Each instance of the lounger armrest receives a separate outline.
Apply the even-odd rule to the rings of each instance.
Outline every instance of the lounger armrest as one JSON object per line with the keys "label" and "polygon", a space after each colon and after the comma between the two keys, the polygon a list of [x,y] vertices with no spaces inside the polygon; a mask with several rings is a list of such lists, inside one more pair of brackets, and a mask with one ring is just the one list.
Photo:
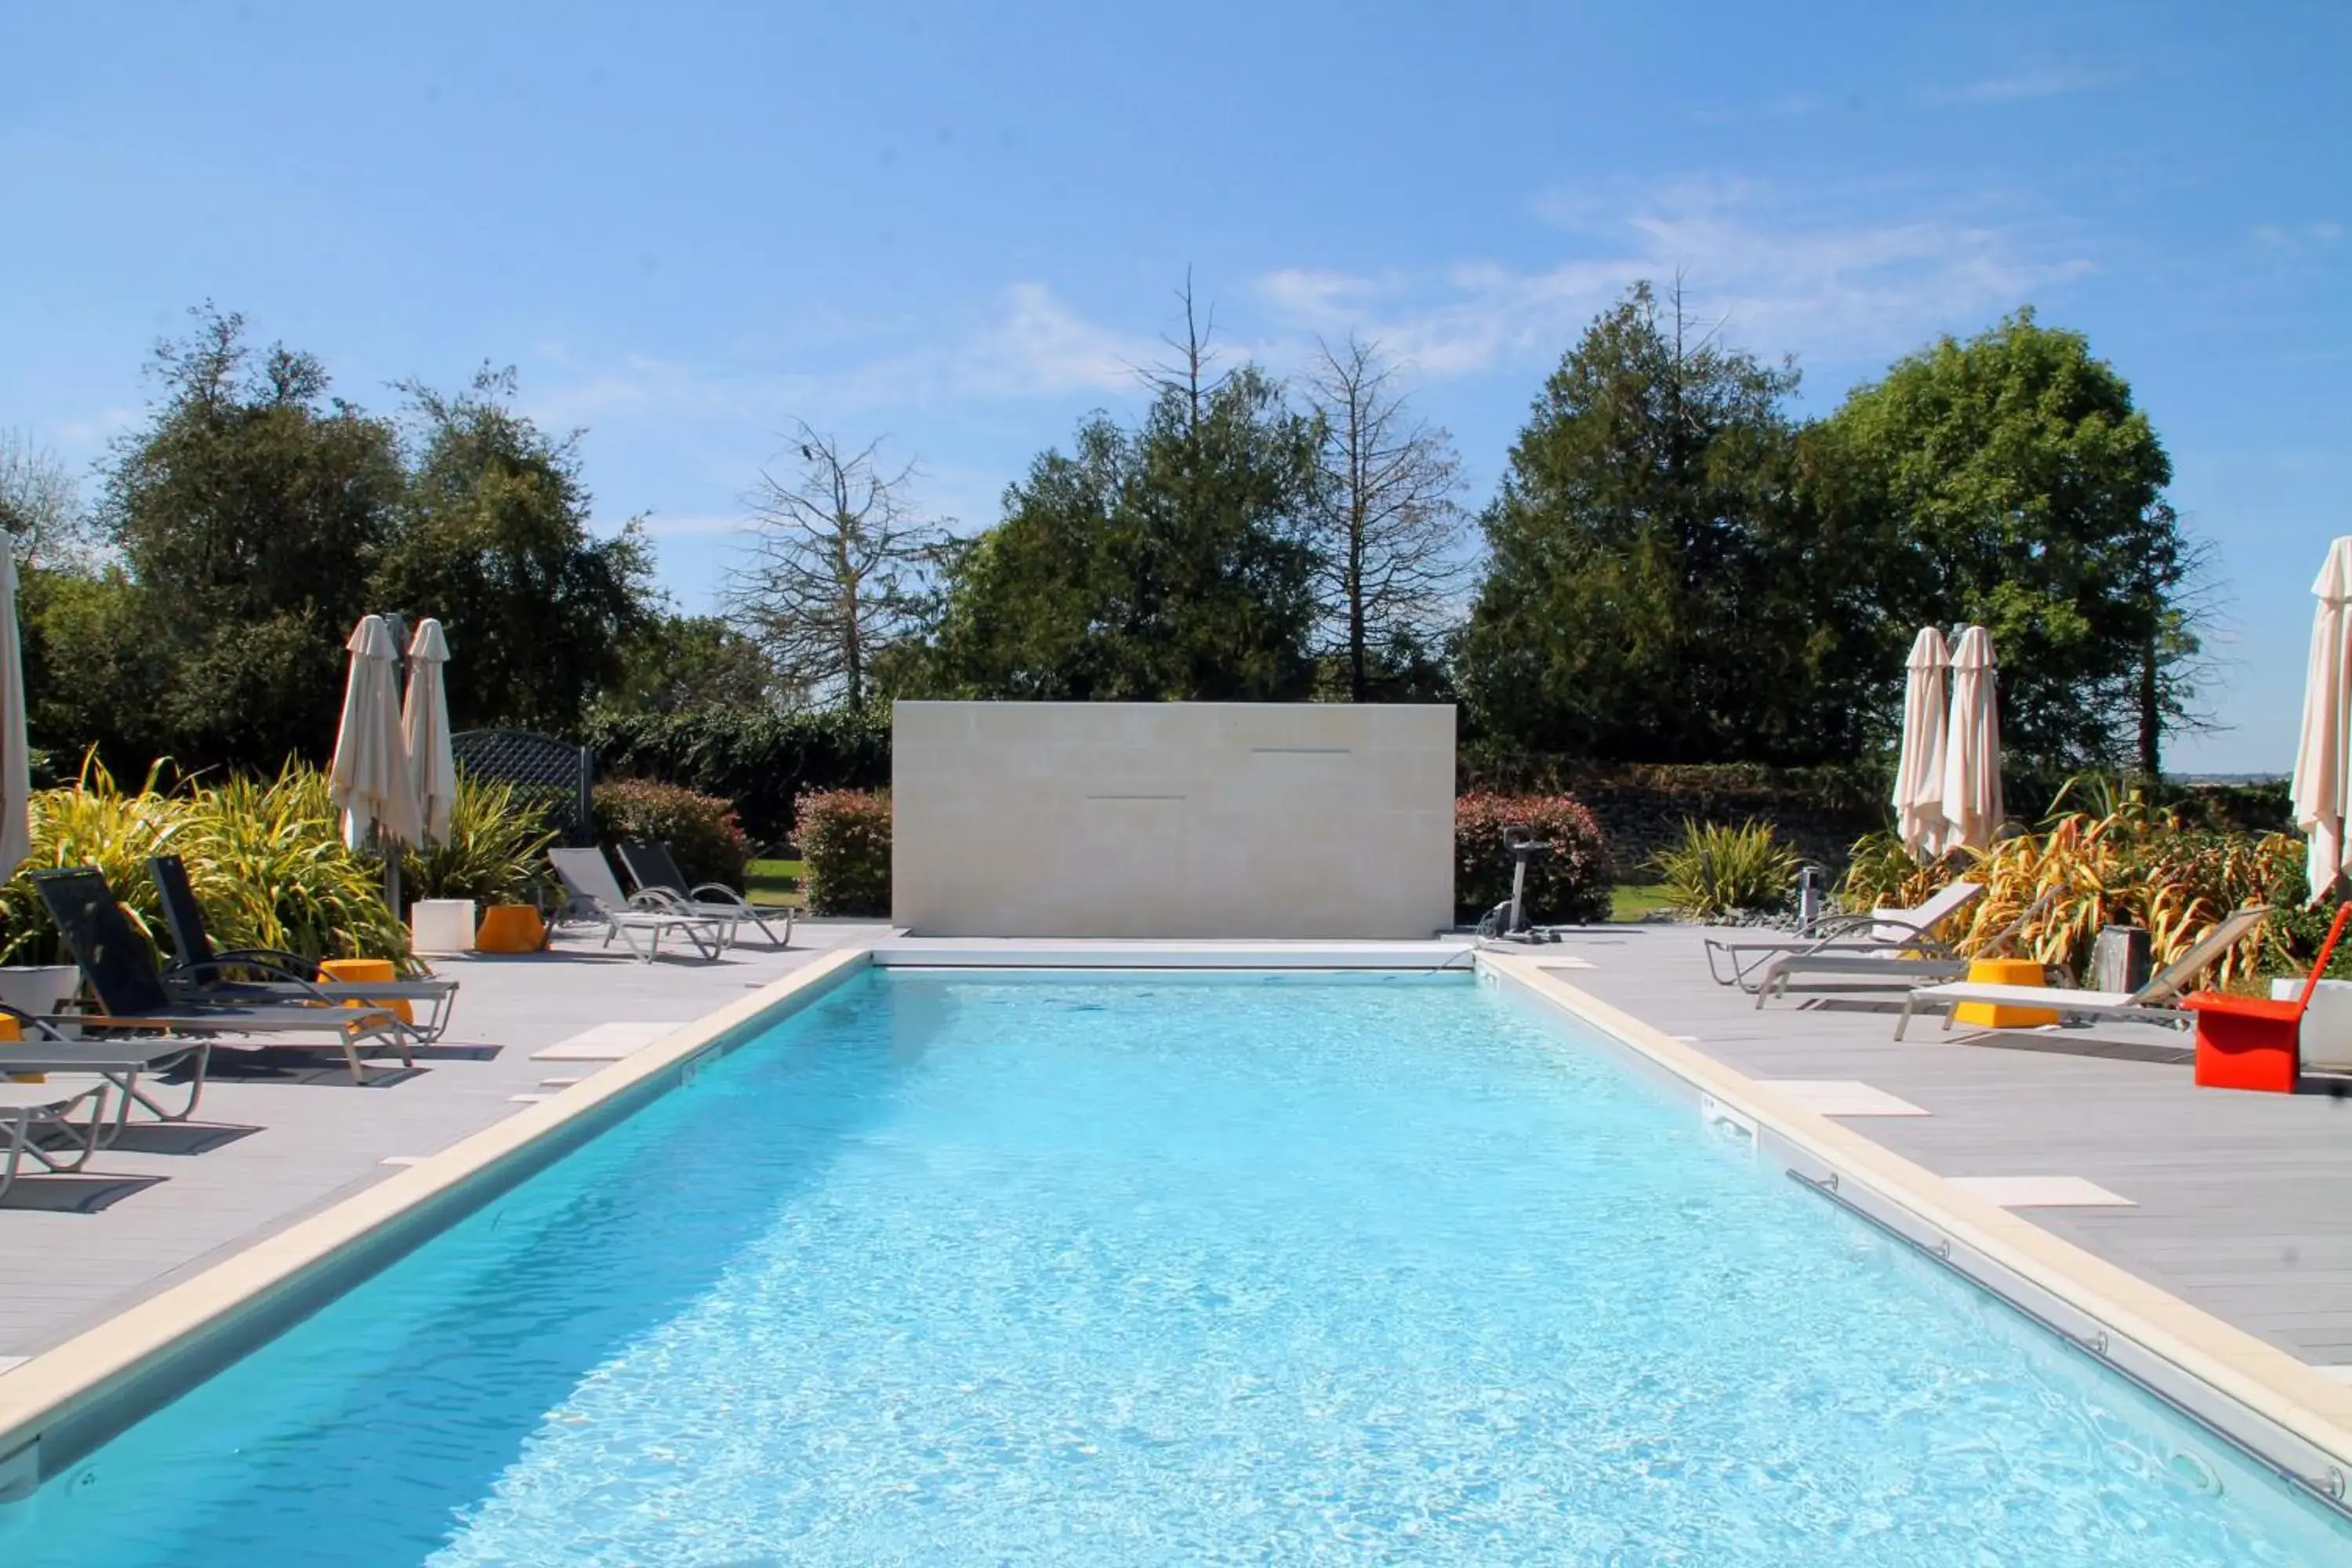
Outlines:
{"label": "lounger armrest", "polygon": [[305,975],[247,954],[241,953],[174,968],[162,975],[167,984],[193,984],[202,990],[204,983],[189,981],[186,977],[191,973],[234,960],[234,966],[240,969],[263,971],[271,974],[275,984],[291,988],[300,994],[287,1000],[308,1000],[321,1005],[334,1006],[341,1005],[317,988],[319,983],[314,974]]}
{"label": "lounger armrest", "polygon": [[313,985],[325,978],[315,961],[278,950],[252,949],[218,953],[209,959],[175,963],[162,973],[167,983],[187,976],[227,969],[259,971],[279,980]]}
{"label": "lounger armrest", "polygon": [[708,882],[690,888],[688,896],[690,900],[700,900],[709,898],[715,901],[723,901],[745,908],[752,907],[743,893],[723,883]]}
{"label": "lounger armrest", "polygon": [[34,1032],[25,1037],[37,1037],[46,1041],[64,1043],[69,1039],[48,1018],[28,1013],[8,1005],[0,1004],[0,1015],[15,1019],[22,1035],[28,1029]]}
{"label": "lounger armrest", "polygon": [[627,898],[625,909],[642,912],[692,913],[690,901],[673,889],[663,888],[643,888]]}

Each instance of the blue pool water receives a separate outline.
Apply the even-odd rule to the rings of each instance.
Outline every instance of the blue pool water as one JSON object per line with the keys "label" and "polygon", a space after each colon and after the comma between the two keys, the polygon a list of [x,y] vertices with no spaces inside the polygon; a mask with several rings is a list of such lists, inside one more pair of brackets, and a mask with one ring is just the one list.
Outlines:
{"label": "blue pool water", "polygon": [[1495,990],[1455,980],[955,975],[899,973],[858,978],[497,1202],[0,1514],[0,1563],[96,1568],[275,1564],[1284,1563],[2299,1565],[2352,1562],[2352,1541],[2331,1518],[2047,1335],[1700,1131],[1695,1116]]}

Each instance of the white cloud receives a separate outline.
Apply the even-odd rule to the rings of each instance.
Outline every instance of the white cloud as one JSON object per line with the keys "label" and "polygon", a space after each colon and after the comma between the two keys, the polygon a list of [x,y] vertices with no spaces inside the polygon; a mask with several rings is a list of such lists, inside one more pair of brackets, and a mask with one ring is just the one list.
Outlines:
{"label": "white cloud", "polygon": [[1952,88],[1928,89],[1920,95],[1920,102],[1937,106],[1965,106],[2048,98],[2091,90],[2108,85],[2114,79],[2110,76],[2077,68],[2053,65],[2039,67],[1980,79]]}
{"label": "white cloud", "polygon": [[1520,269],[1492,262],[1462,262],[1415,281],[1286,269],[1260,295],[1297,331],[1358,330],[1433,375],[1471,373],[1532,353],[1554,353],[1634,279],[1685,277],[1705,314],[1725,316],[1744,343],[1816,353],[1899,350],[1948,325],[2025,302],[2037,291],[2090,270],[2087,259],[2058,254],[1979,216],[1952,211],[1870,218],[1808,214],[1779,200],[1769,187],[1746,180],[1693,180],[1663,187],[1638,199],[1615,201],[1558,192],[1539,199],[1538,209],[1581,236],[1583,255],[1544,268]]}
{"label": "white cloud", "polygon": [[952,388],[978,395],[1011,398],[1056,395],[1132,385],[1135,366],[1148,363],[1158,346],[1091,323],[1062,303],[1045,285],[1024,281],[1003,292],[1004,319],[970,337],[947,357]]}
{"label": "white cloud", "polygon": [[2267,223],[2256,226],[2249,236],[2257,247],[2269,250],[2300,254],[2334,247],[2342,240],[2345,231],[2342,225],[2334,221],[2322,220],[2305,223]]}

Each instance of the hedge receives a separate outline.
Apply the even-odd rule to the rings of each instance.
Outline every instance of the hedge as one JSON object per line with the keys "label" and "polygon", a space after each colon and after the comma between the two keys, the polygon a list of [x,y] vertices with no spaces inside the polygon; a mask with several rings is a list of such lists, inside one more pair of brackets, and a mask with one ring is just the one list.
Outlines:
{"label": "hedge", "polygon": [[594,789],[593,805],[597,842],[608,848],[628,840],[667,843],[688,883],[719,882],[741,890],[749,851],[746,837],[727,800],[670,784],[635,779],[604,784]]}
{"label": "hedge", "polygon": [[890,775],[890,727],[887,708],[856,711],[767,712],[714,709],[638,715],[597,714],[586,724],[582,740],[595,752],[599,772],[608,778],[650,778],[685,786],[730,801],[742,828],[761,845],[779,844],[794,832],[799,797],[817,790],[887,788]]}
{"label": "hedge", "polygon": [[803,859],[803,888],[811,913],[823,915],[887,916],[891,910],[891,803],[887,792],[831,791],[810,795],[802,799],[799,834]]}
{"label": "hedge", "polygon": [[1454,891],[1457,917],[1467,924],[1509,898],[1514,863],[1505,846],[1506,828],[1524,828],[1553,847],[1529,864],[1524,893],[1526,918],[1538,923],[1593,923],[1608,918],[1613,870],[1607,843],[1592,814],[1573,797],[1563,794],[1512,796],[1480,791],[1459,795],[1454,809],[1456,867]]}

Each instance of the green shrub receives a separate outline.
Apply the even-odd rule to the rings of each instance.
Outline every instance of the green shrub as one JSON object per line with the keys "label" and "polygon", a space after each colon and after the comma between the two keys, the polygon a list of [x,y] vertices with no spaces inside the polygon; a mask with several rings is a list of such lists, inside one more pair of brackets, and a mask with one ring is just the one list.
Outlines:
{"label": "green shrub", "polygon": [[482,906],[541,902],[551,877],[544,852],[558,836],[544,807],[503,781],[478,781],[461,776],[453,805],[450,831],[445,841],[422,849],[411,849],[404,856],[403,891],[407,900],[465,899]]}
{"label": "green shrub", "polygon": [[1707,920],[1739,910],[1778,910],[1786,903],[1801,863],[1799,855],[1781,840],[1769,824],[1752,819],[1736,827],[1717,824],[1703,825],[1685,819],[1682,842],[1658,853],[1651,861],[1675,910],[1689,917]]}
{"label": "green shrub", "polygon": [[181,855],[215,942],[225,948],[270,947],[311,957],[365,956],[408,960],[407,929],[383,900],[382,863],[346,848],[322,773],[310,765],[291,765],[268,783],[236,777],[218,785],[158,791],[152,774],[138,791],[122,791],[102,767],[91,763],[75,786],[37,792],[31,797],[32,855],[0,889],[0,962],[28,964],[68,962],[28,872],[52,867],[95,866],[150,935],[161,930],[159,903],[145,862],[152,854]]}
{"label": "green shrub", "polygon": [[859,710],[775,713],[725,707],[691,708],[669,713],[620,714],[604,710],[592,713],[583,736],[607,777],[640,776],[671,781],[730,800],[746,830],[761,844],[779,844],[794,831],[796,801],[803,794],[824,790],[887,788],[890,776],[890,720],[887,706]]}
{"label": "green shrub", "polygon": [[1531,923],[1591,923],[1606,920],[1611,906],[1612,867],[1605,840],[1591,814],[1570,795],[1513,795],[1475,792],[1457,796],[1454,812],[1456,916],[1467,922],[1509,898],[1514,861],[1505,847],[1505,829],[1523,828],[1553,847],[1529,864],[1524,894],[1526,916]]}
{"label": "green shrub", "polygon": [[740,890],[749,853],[748,840],[727,800],[676,785],[632,778],[595,786],[593,802],[595,833],[599,843],[609,847],[631,840],[667,843],[681,871],[690,883],[719,882]]}
{"label": "green shrub", "polygon": [[804,796],[800,803],[800,837],[804,868],[803,885],[811,912],[828,915],[888,916],[890,907],[891,803],[887,792],[830,791]]}

